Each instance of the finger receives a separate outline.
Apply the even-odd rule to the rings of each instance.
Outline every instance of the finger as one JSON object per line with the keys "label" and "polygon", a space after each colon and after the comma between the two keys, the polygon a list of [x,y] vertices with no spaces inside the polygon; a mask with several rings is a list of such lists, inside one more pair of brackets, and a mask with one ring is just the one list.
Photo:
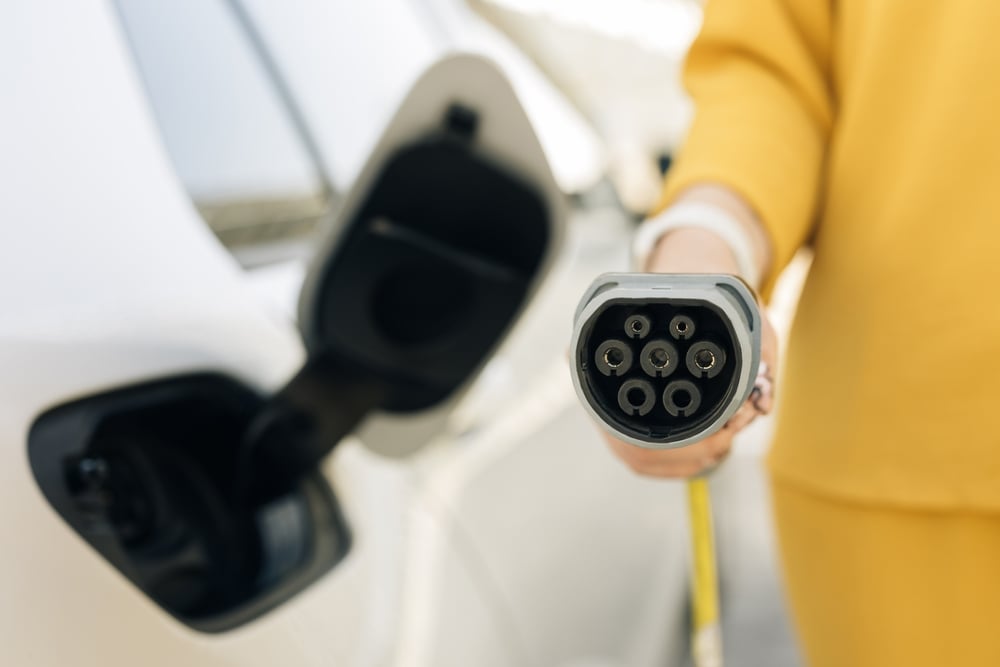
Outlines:
{"label": "finger", "polygon": [[652,468],[632,468],[633,472],[641,476],[645,477],[661,479],[686,479],[698,476],[713,468],[717,464],[713,463],[692,463],[680,463],[664,465]]}
{"label": "finger", "polygon": [[723,429],[737,433],[748,427],[758,416],[769,414],[773,406],[773,400],[770,388],[757,385],[748,399],[725,425]]}
{"label": "finger", "polygon": [[715,456],[709,456],[699,460],[669,461],[651,465],[632,465],[628,466],[636,473],[647,477],[666,478],[688,478],[709,473],[721,464],[728,455],[728,450]]}
{"label": "finger", "polygon": [[719,465],[724,456],[707,456],[701,459],[667,460],[655,462],[624,461],[634,473],[650,477],[673,478],[685,478],[701,474]]}
{"label": "finger", "polygon": [[746,401],[726,424],[724,428],[736,434],[747,426],[760,414],[752,399]]}
{"label": "finger", "polygon": [[728,449],[727,444],[728,437],[724,434],[718,434],[697,443],[676,449],[658,450],[644,448],[626,443],[609,436],[607,440],[614,454],[632,467],[639,467],[647,469],[672,464],[679,464],[696,463],[709,459],[715,459],[724,454]]}
{"label": "finger", "polygon": [[718,461],[728,455],[731,449],[733,441],[733,433],[723,430],[716,433],[702,441],[706,448],[709,457]]}
{"label": "finger", "polygon": [[758,415],[765,415],[769,413],[773,405],[773,386],[768,365],[762,362],[753,390],[748,398],[726,424],[724,428],[733,432],[739,432],[751,424]]}
{"label": "finger", "polygon": [[731,449],[732,433],[720,432],[696,444],[671,450],[653,450],[637,447],[610,437],[606,438],[614,454],[636,473],[656,477],[688,477],[699,474],[717,465],[724,459]]}
{"label": "finger", "polygon": [[762,362],[756,379],[754,388],[749,399],[756,410],[761,414],[769,414],[773,408],[774,394],[774,381],[771,372],[771,365],[765,362]]}

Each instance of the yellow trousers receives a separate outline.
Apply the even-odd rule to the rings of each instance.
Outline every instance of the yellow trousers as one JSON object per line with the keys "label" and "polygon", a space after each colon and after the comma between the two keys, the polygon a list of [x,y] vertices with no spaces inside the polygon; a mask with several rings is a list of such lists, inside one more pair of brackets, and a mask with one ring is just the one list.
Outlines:
{"label": "yellow trousers", "polygon": [[773,501],[787,589],[803,652],[810,667],[1000,667],[1000,514],[917,511],[851,504],[820,496],[778,480],[773,484]]}

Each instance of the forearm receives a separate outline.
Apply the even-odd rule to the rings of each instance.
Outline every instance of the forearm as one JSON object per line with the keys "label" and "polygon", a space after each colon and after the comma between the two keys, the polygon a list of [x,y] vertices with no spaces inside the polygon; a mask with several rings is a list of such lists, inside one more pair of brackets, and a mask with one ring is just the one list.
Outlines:
{"label": "forearm", "polygon": [[[664,199],[673,203],[706,198],[728,209],[736,199],[735,212],[757,236],[762,271],[749,271],[750,251],[742,247],[737,258],[745,269],[740,274],[760,282],[755,287],[768,294],[779,271],[810,238],[819,213],[827,151],[836,112],[833,78],[834,4],[833,0],[712,0],[706,4],[702,29],[686,58],[684,80],[695,106],[695,117],[666,182]],[[766,236],[754,222],[754,211],[767,226]],[[681,243],[686,233],[664,241],[668,247]],[[669,266],[678,261],[675,253]]]}
{"label": "forearm", "polygon": [[[739,266],[730,247],[726,241],[711,231],[694,227],[671,230],[661,237],[647,259],[645,269],[654,272],[695,273],[727,273],[740,274]],[[724,185],[710,183],[703,183],[688,188],[677,197],[673,205],[694,202],[710,205],[723,211],[739,224],[750,244],[753,259],[758,275],[766,274],[770,268],[773,254],[769,237],[753,210],[740,196]]]}

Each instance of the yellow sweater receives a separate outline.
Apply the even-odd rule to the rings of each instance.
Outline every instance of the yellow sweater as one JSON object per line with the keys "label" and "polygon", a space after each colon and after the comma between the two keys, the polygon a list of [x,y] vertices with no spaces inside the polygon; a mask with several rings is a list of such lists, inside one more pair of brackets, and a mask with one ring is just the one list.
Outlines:
{"label": "yellow sweater", "polygon": [[667,185],[667,198],[693,183],[709,181],[725,183],[747,198],[770,232],[780,270],[800,245],[812,243],[816,257],[802,297],[786,355],[772,470],[779,478],[851,500],[935,508],[1000,510],[1000,106],[1000,3],[972,0],[709,0],[704,27],[687,60],[685,79],[697,107],[695,122]]}

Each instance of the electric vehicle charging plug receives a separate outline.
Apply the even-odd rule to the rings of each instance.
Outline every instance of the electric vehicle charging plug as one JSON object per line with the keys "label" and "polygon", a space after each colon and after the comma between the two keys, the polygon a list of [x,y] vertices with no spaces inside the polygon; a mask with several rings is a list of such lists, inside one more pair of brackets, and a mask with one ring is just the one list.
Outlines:
{"label": "electric vehicle charging plug", "polygon": [[761,317],[753,293],[740,279],[731,276],[707,274],[603,274],[588,288],[576,312],[572,345],[574,385],[586,409],[611,433],[626,442],[652,449],[676,448],[695,442],[721,429],[751,394],[760,363]]}

